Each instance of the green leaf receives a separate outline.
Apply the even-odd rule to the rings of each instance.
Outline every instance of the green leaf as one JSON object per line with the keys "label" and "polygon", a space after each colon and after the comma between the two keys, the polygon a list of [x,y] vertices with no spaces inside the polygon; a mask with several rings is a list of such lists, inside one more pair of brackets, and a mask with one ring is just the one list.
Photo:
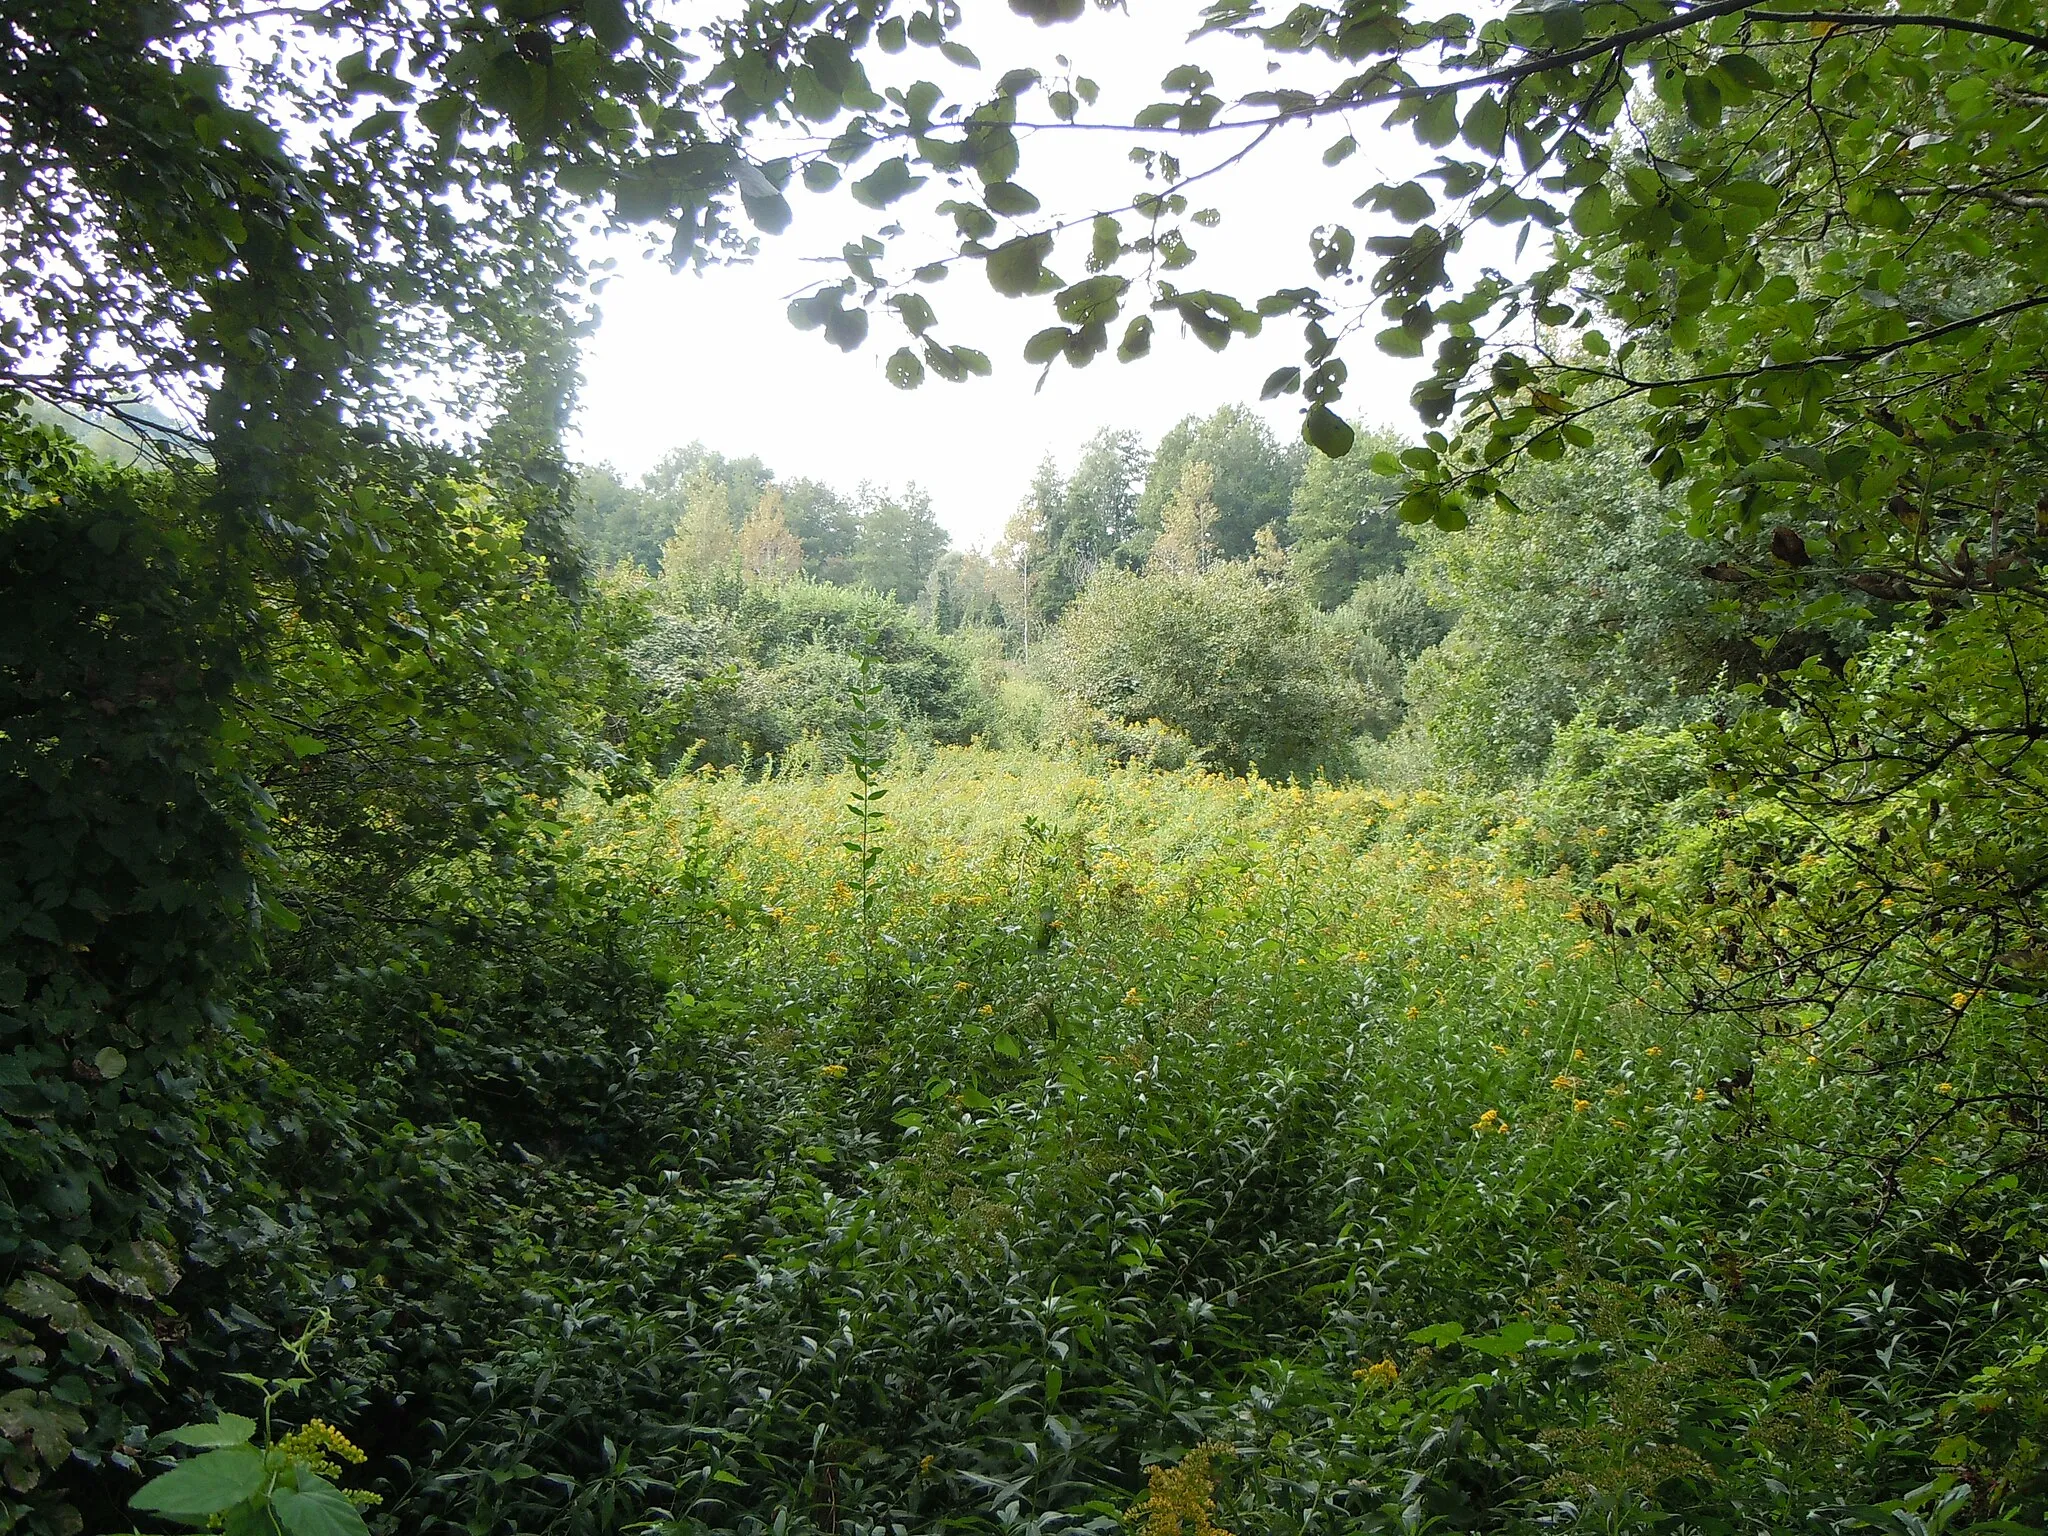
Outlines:
{"label": "green leaf", "polygon": [[913,335],[921,337],[936,324],[936,317],[932,306],[921,294],[900,294],[888,301],[895,308],[903,322]]}
{"label": "green leaf", "polygon": [[906,390],[915,389],[921,385],[925,376],[924,364],[909,347],[900,347],[889,357],[884,367],[884,374],[890,384],[899,389]]}
{"label": "green leaf", "polygon": [[1686,76],[1682,90],[1686,113],[1695,124],[1703,128],[1714,128],[1720,124],[1724,107],[1722,92],[1709,74]]}
{"label": "green leaf", "polygon": [[1460,134],[1465,142],[1491,157],[1498,158],[1503,154],[1508,123],[1506,111],[1499,99],[1490,93],[1481,95],[1467,112]]}
{"label": "green leaf", "polygon": [[1261,390],[1261,400],[1270,400],[1284,393],[1293,393],[1300,388],[1301,370],[1297,365],[1278,369],[1268,376]]}
{"label": "green leaf", "polygon": [[1318,403],[1310,407],[1305,416],[1302,429],[1304,439],[1325,456],[1332,459],[1342,458],[1350,451],[1355,439],[1354,429],[1326,405]]}
{"label": "green leaf", "polygon": [[151,1444],[177,1444],[195,1448],[226,1447],[247,1444],[253,1439],[257,1426],[253,1420],[233,1413],[221,1412],[214,1423],[188,1425],[173,1429],[153,1437]]}
{"label": "green leaf", "polygon": [[368,1536],[367,1528],[358,1510],[336,1487],[316,1474],[301,1471],[297,1490],[278,1488],[269,1501],[279,1523],[290,1536]]}
{"label": "green leaf", "polygon": [[1018,238],[997,247],[987,255],[985,264],[990,283],[998,293],[1011,297],[1023,296],[1040,290],[1048,277],[1043,264],[1052,251],[1051,235],[1038,234]]}
{"label": "green leaf", "polygon": [[1383,352],[1393,357],[1414,358],[1422,356],[1424,345],[1423,336],[1405,326],[1395,326],[1383,330],[1375,335],[1375,345]]}
{"label": "green leaf", "polygon": [[141,1487],[129,1500],[132,1509],[198,1524],[260,1494],[268,1476],[264,1453],[248,1445],[238,1445],[209,1452],[184,1462]]}
{"label": "green leaf", "polygon": [[898,156],[880,164],[873,172],[852,184],[851,191],[855,201],[874,209],[883,209],[923,185],[927,178],[911,174],[908,156]]}
{"label": "green leaf", "polygon": [[1334,143],[1324,152],[1323,161],[1324,166],[1335,166],[1355,152],[1357,148],[1357,142],[1354,136],[1347,135]]}
{"label": "green leaf", "polygon": [[1440,148],[1451,143],[1458,133],[1457,99],[1454,91],[1446,90],[1426,98],[1414,115],[1413,130],[1418,141],[1428,146]]}
{"label": "green leaf", "polygon": [[988,207],[996,213],[1008,216],[1018,216],[1036,211],[1040,206],[1039,199],[1025,188],[1013,182],[1001,181],[985,187],[984,199]]}
{"label": "green leaf", "polygon": [[1131,320],[1119,345],[1117,355],[1120,362],[1129,362],[1149,354],[1155,326],[1149,315],[1138,315]]}
{"label": "green leaf", "polygon": [[1053,326],[1035,333],[1025,344],[1023,351],[1024,360],[1029,363],[1040,364],[1047,362],[1059,355],[1067,340],[1068,332],[1065,327]]}
{"label": "green leaf", "polygon": [[1101,274],[1084,280],[1061,291],[1055,299],[1055,307],[1061,318],[1071,324],[1105,323],[1118,313],[1122,297],[1129,288],[1129,279],[1113,274]]}
{"label": "green leaf", "polygon": [[1724,55],[1717,61],[1719,67],[1744,86],[1754,91],[1763,91],[1771,88],[1775,82],[1767,66],[1753,54],[1736,52]]}
{"label": "green leaf", "polygon": [[1596,184],[1586,189],[1575,201],[1570,212],[1570,221],[1574,230],[1584,236],[1596,236],[1610,231],[1614,226],[1612,196],[1605,184]]}
{"label": "green leaf", "polygon": [[356,126],[349,134],[349,141],[359,143],[381,137],[398,129],[403,121],[402,114],[385,108],[373,113]]}
{"label": "green leaf", "polygon": [[1009,0],[1010,8],[1014,13],[1028,18],[1041,27],[1074,20],[1083,14],[1086,0]]}
{"label": "green leaf", "polygon": [[584,0],[583,11],[585,21],[594,36],[607,53],[618,54],[632,39],[633,29],[623,0]]}
{"label": "green leaf", "polygon": [[751,221],[766,234],[779,234],[787,229],[792,219],[792,211],[786,199],[779,194],[759,197],[743,196],[742,203]]}
{"label": "green leaf", "polygon": [[1391,213],[1397,220],[1406,223],[1416,223],[1433,213],[1437,205],[1429,191],[1418,182],[1411,181],[1403,184],[1375,186],[1360,202],[1369,201],[1374,208]]}
{"label": "green leaf", "polygon": [[1098,215],[1093,222],[1091,233],[1090,265],[1098,269],[1112,265],[1122,254],[1121,227],[1117,219],[1108,215]]}

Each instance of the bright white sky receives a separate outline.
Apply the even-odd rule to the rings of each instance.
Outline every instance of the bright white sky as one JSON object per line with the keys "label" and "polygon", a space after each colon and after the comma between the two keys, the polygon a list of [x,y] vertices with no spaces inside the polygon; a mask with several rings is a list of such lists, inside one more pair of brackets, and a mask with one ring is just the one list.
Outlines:
{"label": "bright white sky", "polygon": [[[1023,339],[1053,318],[1043,300],[1003,300],[990,290],[977,264],[963,264],[929,293],[945,339],[981,347],[994,361],[994,377],[899,392],[882,379],[882,361],[904,340],[891,315],[877,316],[866,347],[849,355],[790,325],[783,313],[790,293],[837,271],[810,262],[884,220],[842,192],[812,198],[796,191],[794,225],[764,245],[755,265],[690,276],[621,249],[620,272],[602,296],[602,326],[586,347],[580,455],[638,475],[670,448],[696,440],[729,455],[756,454],[783,476],[809,476],[850,489],[859,482],[924,485],[955,542],[984,544],[999,533],[1046,453],[1066,463],[1099,426],[1133,427],[1152,439],[1183,416],[1255,397],[1271,369],[1300,361],[1299,321],[1286,317],[1215,355],[1163,315],[1151,358],[1125,366],[1107,354],[1079,373],[1061,363],[1036,395],[1037,369],[1020,358]],[[1406,129],[1382,131],[1378,109],[1342,126],[1327,121],[1280,135],[1249,161],[1189,191],[1195,205],[1222,209],[1220,228],[1189,231],[1202,259],[1179,275],[1182,284],[1253,296],[1307,276],[1309,230],[1339,218],[1362,235],[1369,216],[1350,211],[1350,199],[1382,179],[1402,179],[1425,162]],[[1122,122],[1159,95],[1158,77],[1188,58],[1210,67],[1226,100],[1266,83],[1266,56],[1256,43],[1224,38],[1187,45],[1200,0],[1130,0],[1132,15],[1093,10],[1080,22],[1041,30],[1011,14],[1002,0],[966,0],[969,42],[985,65],[979,77],[953,69],[927,49],[867,61],[877,87],[929,77],[972,105],[1003,69],[1028,64],[1054,76],[1059,53],[1103,89],[1093,120]],[[1045,204],[1031,225],[1124,202],[1139,185],[1127,137],[1104,133],[1050,133],[1027,145],[1020,178]],[[1422,365],[1386,359],[1360,336],[1347,344],[1349,414],[1413,431],[1406,395]],[[892,209],[913,233],[897,245],[920,260],[919,229],[950,230],[950,220],[929,211],[948,191],[936,182]],[[1235,144],[1221,136],[1179,143],[1157,132],[1141,141],[1180,152],[1189,172],[1225,157]],[[1336,171],[1322,167],[1321,152],[1349,128],[1361,150]],[[1260,407],[1284,436],[1299,432],[1298,397]],[[1053,265],[1072,281],[1083,275],[1077,247],[1061,246]],[[1032,93],[1025,113],[1046,121],[1043,93]]]}

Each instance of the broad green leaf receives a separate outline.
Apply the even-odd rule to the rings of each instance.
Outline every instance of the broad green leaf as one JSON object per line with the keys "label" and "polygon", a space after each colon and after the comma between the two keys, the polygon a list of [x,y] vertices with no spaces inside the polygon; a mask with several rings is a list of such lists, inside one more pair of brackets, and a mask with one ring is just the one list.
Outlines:
{"label": "broad green leaf", "polygon": [[1464,141],[1488,156],[1497,158],[1503,153],[1508,122],[1505,108],[1497,97],[1490,92],[1479,95],[1467,112],[1460,132]]}
{"label": "broad green leaf", "polygon": [[1036,211],[1040,205],[1039,199],[1025,188],[1013,182],[1001,181],[984,188],[984,202],[993,212],[1007,216],[1019,216]]}
{"label": "broad green leaf", "polygon": [[262,1492],[269,1474],[264,1453],[250,1445],[235,1445],[196,1456],[144,1485],[129,1500],[132,1509],[199,1524]]}
{"label": "broad green leaf", "polygon": [[1431,147],[1440,148],[1449,144],[1457,137],[1459,126],[1456,92],[1445,90],[1428,97],[1414,114],[1413,130],[1418,141]]}
{"label": "broad green leaf", "polygon": [[1420,357],[1424,349],[1423,336],[1405,326],[1396,326],[1379,331],[1375,337],[1375,345],[1382,351],[1391,356],[1406,358]]}
{"label": "broad green leaf", "polygon": [[1304,419],[1302,434],[1304,439],[1326,457],[1334,459],[1342,458],[1349,453],[1355,439],[1354,429],[1325,405],[1318,403],[1309,407]]}
{"label": "broad green leaf", "polygon": [[291,1536],[368,1536],[367,1528],[358,1510],[335,1486],[315,1474],[300,1471],[297,1489],[277,1489],[269,1500],[280,1525]]}
{"label": "broad green leaf", "polygon": [[1017,238],[998,246],[988,254],[985,264],[991,286],[999,293],[1011,297],[1021,296],[1041,290],[1048,275],[1042,265],[1053,249],[1051,235],[1037,234]]}
{"label": "broad green leaf", "polygon": [[856,201],[870,208],[883,209],[924,184],[927,178],[911,174],[908,156],[898,156],[881,163],[875,170],[851,185],[851,192]]}
{"label": "broad green leaf", "polygon": [[1034,364],[1042,364],[1059,355],[1067,340],[1068,332],[1065,327],[1055,326],[1040,330],[1028,339],[1023,349],[1024,361]]}
{"label": "broad green leaf", "polygon": [[925,374],[924,364],[909,347],[900,347],[889,357],[884,367],[885,376],[890,384],[898,389],[907,390],[916,388],[922,384]]}
{"label": "broad green leaf", "polygon": [[253,1439],[257,1426],[253,1420],[233,1413],[221,1412],[214,1423],[187,1425],[167,1431],[153,1438],[152,1444],[167,1443],[197,1448],[225,1447],[246,1444]]}

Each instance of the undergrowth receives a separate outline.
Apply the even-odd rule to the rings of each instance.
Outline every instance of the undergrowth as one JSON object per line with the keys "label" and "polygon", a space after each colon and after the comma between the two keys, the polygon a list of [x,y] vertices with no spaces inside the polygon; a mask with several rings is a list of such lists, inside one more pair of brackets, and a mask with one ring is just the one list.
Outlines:
{"label": "undergrowth", "polygon": [[[507,1118],[407,1129],[438,1253],[348,1271],[384,1297],[336,1316],[433,1362],[402,1399],[358,1394],[329,1412],[369,1447],[381,1518],[406,1531],[693,1532],[1543,1530],[1942,1529],[2037,1510],[2041,1432],[2040,1205],[2016,1177],[1984,1189],[1939,1148],[1882,1200],[1859,1163],[1801,1156],[1772,1126],[1852,1128],[1891,1089],[1687,1018],[1648,963],[1601,932],[1568,874],[1534,874],[1511,836],[1448,836],[1440,802],[952,750],[891,779],[886,837],[848,837],[849,778],[679,777],[651,800],[563,809],[554,901],[587,906],[615,971],[645,977],[653,1025],[580,1054],[498,1062]],[[415,1008],[457,1019],[476,1002],[437,988]],[[568,919],[533,920],[556,946],[595,942]],[[358,976],[352,1009],[370,1019],[363,996],[425,983]],[[550,997],[573,1008],[584,971],[562,960]]]}

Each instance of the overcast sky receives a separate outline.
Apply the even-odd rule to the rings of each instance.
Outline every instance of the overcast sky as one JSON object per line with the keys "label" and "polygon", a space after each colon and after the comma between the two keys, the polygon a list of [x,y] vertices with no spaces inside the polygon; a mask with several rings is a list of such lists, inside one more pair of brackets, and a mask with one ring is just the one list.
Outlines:
{"label": "overcast sky", "polygon": [[[999,533],[1047,452],[1066,462],[1099,426],[1132,427],[1153,438],[1183,416],[1235,400],[1252,402],[1271,369],[1301,360],[1299,322],[1286,318],[1214,355],[1165,316],[1150,359],[1124,366],[1107,354],[1080,372],[1060,364],[1036,395],[1037,370],[1019,356],[1023,339],[1052,318],[1043,301],[1002,300],[990,291],[978,264],[963,264],[930,291],[946,339],[978,346],[995,361],[994,377],[899,392],[882,379],[882,361],[905,339],[888,316],[878,317],[866,347],[848,356],[786,321],[788,295],[832,271],[813,260],[883,220],[843,194],[794,198],[797,220],[751,266],[680,275],[626,250],[602,298],[603,323],[586,348],[580,454],[637,475],[672,447],[696,440],[729,455],[756,454],[784,476],[810,476],[840,485],[922,483],[956,542],[983,543]],[[1349,200],[1386,176],[1413,174],[1418,153],[1406,130],[1382,131],[1378,112],[1291,130],[1190,195],[1223,211],[1220,228],[1189,231],[1201,255],[1181,283],[1252,296],[1308,275],[1308,231],[1338,217],[1362,230]],[[1132,15],[1092,11],[1078,23],[1041,30],[1011,15],[1001,0],[967,0],[968,40],[986,67],[967,76],[921,48],[868,64],[878,86],[929,77],[971,103],[985,96],[1000,71],[1025,63],[1055,75],[1060,52],[1103,89],[1094,120],[1124,120],[1159,95],[1158,78],[1175,64],[1194,57],[1216,72],[1225,99],[1264,83],[1266,57],[1256,44],[1220,38],[1187,45],[1199,0],[1131,0]],[[1028,146],[1019,179],[1043,200],[1037,222],[1125,202],[1140,183],[1127,154],[1135,141],[1178,150],[1188,171],[1224,158],[1236,144],[1213,138],[1175,144],[1171,134],[1050,133]],[[1350,414],[1412,430],[1406,397],[1419,365],[1384,359],[1362,337],[1348,346]],[[913,232],[901,244],[920,260],[940,249],[910,244],[922,229],[950,230],[950,220],[929,211],[946,192],[936,184],[893,209]],[[1285,397],[1262,408],[1282,435],[1299,432],[1298,400]],[[1361,150],[1335,172],[1322,167],[1322,152],[1349,128]],[[1053,265],[1072,281],[1083,273],[1065,245]]]}

